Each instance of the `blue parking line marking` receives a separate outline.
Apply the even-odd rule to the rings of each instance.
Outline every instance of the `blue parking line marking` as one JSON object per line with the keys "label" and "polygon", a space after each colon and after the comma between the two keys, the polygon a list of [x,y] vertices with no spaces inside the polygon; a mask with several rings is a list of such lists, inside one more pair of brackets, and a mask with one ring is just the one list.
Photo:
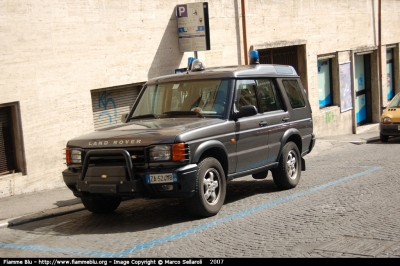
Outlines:
{"label": "blue parking line marking", "polygon": [[103,257],[110,258],[115,257],[120,258],[145,249],[164,243],[184,237],[217,225],[222,223],[243,217],[253,213],[273,206],[326,188],[330,187],[348,180],[368,174],[383,168],[381,167],[377,166],[355,174],[333,181],[284,197],[254,207],[220,219],[200,225],[196,227],[173,234],[169,236],[138,244],[128,249],[118,252],[110,252],[90,250],[74,249],[53,248],[35,245],[11,244],[0,243],[0,248],[25,250],[61,253],[66,253],[74,255],[87,255],[97,257]]}

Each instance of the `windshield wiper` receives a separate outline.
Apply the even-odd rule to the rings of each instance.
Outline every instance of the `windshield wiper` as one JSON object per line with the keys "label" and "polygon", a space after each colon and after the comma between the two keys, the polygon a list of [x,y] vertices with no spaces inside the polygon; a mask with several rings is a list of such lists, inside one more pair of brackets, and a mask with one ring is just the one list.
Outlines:
{"label": "windshield wiper", "polygon": [[157,118],[157,119],[160,117],[154,114],[144,114],[146,115],[132,116],[129,120],[135,119],[148,118]]}
{"label": "windshield wiper", "polygon": [[200,117],[204,118],[204,116],[197,112],[193,111],[167,111],[169,112],[165,112],[162,114],[173,115],[196,115]]}

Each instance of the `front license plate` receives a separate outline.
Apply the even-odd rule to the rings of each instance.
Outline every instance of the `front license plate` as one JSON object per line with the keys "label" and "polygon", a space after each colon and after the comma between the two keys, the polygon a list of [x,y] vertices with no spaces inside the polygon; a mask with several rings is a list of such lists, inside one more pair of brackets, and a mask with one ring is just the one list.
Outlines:
{"label": "front license plate", "polygon": [[174,182],[173,181],[173,177],[172,173],[167,173],[163,174],[147,174],[146,177],[146,183],[149,184],[166,183]]}

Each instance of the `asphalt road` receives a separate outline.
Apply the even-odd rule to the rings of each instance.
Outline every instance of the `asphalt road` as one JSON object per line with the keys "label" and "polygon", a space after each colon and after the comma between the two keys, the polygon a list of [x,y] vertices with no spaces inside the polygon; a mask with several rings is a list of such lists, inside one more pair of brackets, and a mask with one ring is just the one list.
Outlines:
{"label": "asphalt road", "polygon": [[228,183],[226,203],[218,215],[205,219],[199,219],[187,214],[181,200],[136,200],[124,201],[114,214],[95,215],[85,210],[15,226],[0,228],[0,258],[80,258],[102,257],[109,258],[243,258],[334,257],[382,257],[400,258],[400,186],[398,164],[399,139],[392,139],[387,143],[376,142],[360,145],[344,142],[331,142],[322,152],[306,155],[307,170],[303,173],[299,184],[295,189],[280,191],[274,184],[270,175],[264,180],[255,180],[250,177],[244,177]]}

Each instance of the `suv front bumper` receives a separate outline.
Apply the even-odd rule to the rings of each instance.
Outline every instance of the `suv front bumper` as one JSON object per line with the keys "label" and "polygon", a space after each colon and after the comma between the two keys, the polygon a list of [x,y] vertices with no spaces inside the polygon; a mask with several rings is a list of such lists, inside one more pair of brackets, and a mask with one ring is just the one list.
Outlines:
{"label": "suv front bumper", "polygon": [[[183,198],[190,197],[194,195],[197,170],[197,164],[189,164],[176,169],[174,168],[168,168],[157,171],[152,171],[136,173],[132,171],[128,172],[127,166],[104,166],[88,167],[84,177],[82,177],[82,169],[76,170],[68,168],[62,172],[64,182],[73,192],[75,196],[80,197],[91,195],[104,195],[122,197],[141,197],[164,198]],[[145,181],[148,174],[164,174],[174,174],[173,182],[149,184]]]}

